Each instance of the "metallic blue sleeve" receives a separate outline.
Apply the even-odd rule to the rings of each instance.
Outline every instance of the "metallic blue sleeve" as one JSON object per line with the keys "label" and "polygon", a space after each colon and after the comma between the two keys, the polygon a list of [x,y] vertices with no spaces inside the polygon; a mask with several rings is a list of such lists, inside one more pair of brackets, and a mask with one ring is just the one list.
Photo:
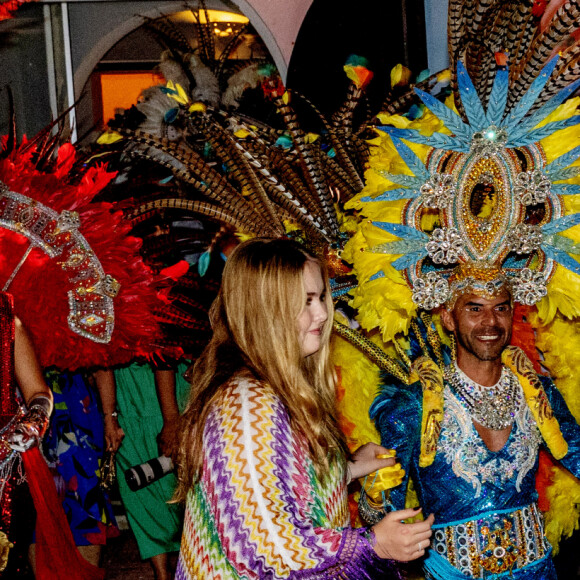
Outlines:
{"label": "metallic blue sleeve", "polygon": [[372,404],[370,411],[370,417],[374,422],[381,436],[381,444],[390,449],[396,449],[397,459],[401,464],[406,473],[402,483],[390,491],[390,502],[394,510],[404,509],[406,492],[409,475],[416,472],[420,450],[420,435],[422,411],[422,388],[418,382],[411,385],[397,384],[383,384],[380,393]]}
{"label": "metallic blue sleeve", "polygon": [[555,386],[552,380],[547,377],[539,376],[543,385],[555,417],[558,421],[562,434],[568,445],[568,452],[559,462],[576,477],[580,479],[580,426],[569,410],[564,399],[561,394]]}

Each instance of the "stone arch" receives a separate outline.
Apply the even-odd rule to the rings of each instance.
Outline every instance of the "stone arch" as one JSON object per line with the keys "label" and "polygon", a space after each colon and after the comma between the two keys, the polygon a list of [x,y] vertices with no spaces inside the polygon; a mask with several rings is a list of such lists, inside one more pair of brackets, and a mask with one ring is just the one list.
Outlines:
{"label": "stone arch", "polygon": [[[73,57],[77,54],[77,60],[74,64],[74,74],[75,96],[79,97],[92,72],[103,57],[118,41],[142,25],[144,18],[155,18],[178,11],[183,10],[183,2],[175,1],[155,4],[147,2],[108,4],[106,13],[102,11],[103,3],[90,4],[80,3],[71,8],[71,28],[73,47]],[[268,49],[284,81],[286,80],[288,65],[297,34],[312,0],[296,0],[292,2],[285,0],[238,0],[237,4],[241,12],[248,18]],[[219,2],[208,2],[208,8],[221,9],[232,9]]]}

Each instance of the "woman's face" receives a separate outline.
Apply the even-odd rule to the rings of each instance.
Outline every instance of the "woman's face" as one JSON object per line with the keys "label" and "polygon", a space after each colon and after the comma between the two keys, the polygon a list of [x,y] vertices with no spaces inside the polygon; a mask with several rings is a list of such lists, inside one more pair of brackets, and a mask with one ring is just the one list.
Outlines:
{"label": "woman's face", "polygon": [[319,265],[314,262],[308,260],[304,267],[303,279],[306,298],[306,302],[297,320],[299,336],[303,356],[306,357],[316,353],[320,348],[323,328],[328,317],[325,299],[325,287]]}

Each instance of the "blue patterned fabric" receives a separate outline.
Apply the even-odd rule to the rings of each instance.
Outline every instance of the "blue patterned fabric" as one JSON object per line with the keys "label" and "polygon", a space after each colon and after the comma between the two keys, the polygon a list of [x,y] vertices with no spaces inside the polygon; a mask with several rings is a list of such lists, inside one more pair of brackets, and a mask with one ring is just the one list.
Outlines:
{"label": "blue patterned fabric", "polygon": [[54,409],[49,427],[43,443],[43,451],[54,476],[57,489],[63,500],[63,507],[68,519],[76,545],[105,545],[107,537],[118,536],[118,531],[108,495],[103,492],[99,485],[100,463],[103,455],[104,439],[103,419],[99,410],[97,394],[85,381],[81,373],[48,371],[45,377],[54,395]]}
{"label": "blue patterned fabric", "polygon": [[[422,406],[422,390],[419,382],[408,386],[385,385],[371,408],[371,414],[381,435],[381,442],[385,447],[396,449],[398,459],[407,473],[402,484],[389,492],[392,509],[404,509],[408,477],[412,478],[424,514],[435,513],[435,529],[459,523],[476,520],[486,513],[504,510],[508,513],[536,502],[535,477],[538,467],[538,450],[544,443],[528,407],[524,404],[517,414],[510,436],[502,449],[496,452],[489,451],[474,427],[471,418],[447,384],[444,393],[444,417],[436,455],[432,465],[423,468],[419,467]],[[577,477],[580,475],[580,428],[569,411],[562,397],[550,380],[545,377],[540,377],[569,448],[561,463]],[[548,556],[543,564],[526,565],[514,578],[545,580],[556,577],[551,560]],[[433,578],[445,580],[452,578],[444,569],[451,565],[443,558],[434,556],[426,560],[425,566]],[[481,578],[494,578],[503,576],[482,571]],[[464,574],[456,577],[470,578]]]}

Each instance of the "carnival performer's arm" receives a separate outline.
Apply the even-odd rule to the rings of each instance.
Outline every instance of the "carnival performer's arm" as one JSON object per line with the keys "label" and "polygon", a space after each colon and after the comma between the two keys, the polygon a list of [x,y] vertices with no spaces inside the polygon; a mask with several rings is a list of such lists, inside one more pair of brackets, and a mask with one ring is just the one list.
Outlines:
{"label": "carnival performer's arm", "polygon": [[106,450],[114,452],[118,450],[124,437],[123,429],[119,425],[116,407],[116,385],[113,370],[109,369],[101,369],[94,372],[95,381],[99,392],[104,419],[105,440]]}
{"label": "carnival performer's arm", "polygon": [[177,436],[179,420],[179,411],[176,394],[176,383],[175,370],[169,369],[156,369],[154,372],[156,389],[163,420],[163,427],[157,438],[160,453],[168,457],[172,457],[176,451],[177,443]]}
{"label": "carnival performer's arm", "polygon": [[196,531],[209,525],[209,535],[215,534],[236,574],[249,579],[267,578],[333,579],[352,578],[398,577],[393,561],[380,559],[373,548],[374,536],[367,528],[355,529],[348,527],[349,518],[346,503],[346,478],[341,464],[334,464],[326,481],[319,483],[311,466],[305,442],[293,432],[285,407],[267,386],[251,380],[242,380],[227,387],[215,403],[204,426],[203,441],[203,471],[195,490],[189,494],[184,537],[196,538]]}
{"label": "carnival performer's arm", "polygon": [[368,494],[372,496],[376,501],[380,500],[382,495],[387,504],[387,509],[404,509],[409,475],[414,458],[418,458],[420,452],[422,407],[421,409],[422,391],[421,386],[418,382],[411,385],[383,385],[380,393],[371,406],[370,415],[381,437],[381,443],[384,447],[395,450],[398,462],[404,471],[400,484],[389,490],[387,494],[382,494],[381,488],[377,484],[374,491],[367,486]]}
{"label": "carnival performer's arm", "polygon": [[570,411],[563,397],[554,384],[553,381],[546,377],[540,377],[555,417],[557,419],[560,429],[568,447],[566,455],[559,462],[577,478],[580,478],[580,426]]}
{"label": "carnival performer's arm", "polygon": [[12,448],[22,452],[38,444],[42,438],[48,426],[53,404],[52,393],[44,380],[42,372],[31,341],[26,331],[17,317],[15,319],[14,363],[16,379],[26,404],[28,411],[21,419],[9,438],[9,442]]}
{"label": "carnival performer's arm", "polygon": [[376,540],[375,549],[381,557],[407,561],[423,556],[432,534],[431,527],[435,521],[432,513],[424,521],[406,525],[402,520],[416,516],[422,508],[404,509],[408,476],[414,453],[419,453],[420,446],[421,407],[420,402],[422,391],[419,384],[409,386],[399,386],[385,385],[371,407],[370,414],[380,432],[383,447],[396,448],[398,465],[380,470],[361,481],[362,488],[359,503],[359,512],[363,520],[372,525]]}

